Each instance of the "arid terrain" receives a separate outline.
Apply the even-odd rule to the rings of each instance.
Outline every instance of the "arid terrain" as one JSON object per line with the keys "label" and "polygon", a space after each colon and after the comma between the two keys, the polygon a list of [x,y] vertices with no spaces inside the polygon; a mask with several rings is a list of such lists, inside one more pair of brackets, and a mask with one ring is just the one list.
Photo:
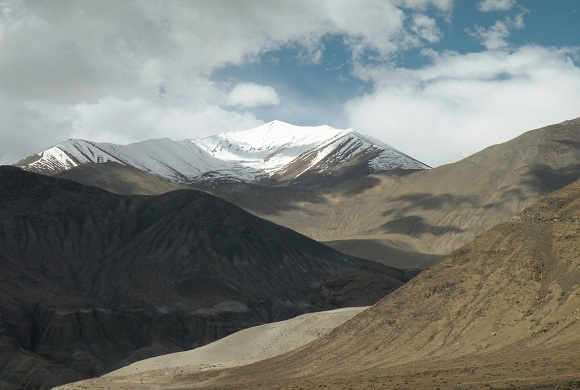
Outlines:
{"label": "arid terrain", "polygon": [[[496,224],[508,221],[516,214],[549,193],[570,183],[580,177],[580,118],[528,132],[508,142],[487,148],[461,161],[429,170],[394,170],[316,187],[272,187],[247,184],[225,184],[203,189],[257,215],[289,228],[350,255],[373,260],[399,268],[426,268]],[[59,174],[63,177],[123,194],[154,194],[177,189],[181,186],[162,181],[150,174],[111,164],[86,164]]]}
{"label": "arid terrain", "polygon": [[155,357],[139,361],[105,375],[109,377],[120,377],[162,369],[187,367],[188,370],[211,370],[227,367],[235,367],[249,364],[276,356],[301,347],[329,332],[355,315],[366,309],[366,307],[347,308],[304,314],[288,320],[266,324],[242,330],[210,344],[192,350]]}
{"label": "arid terrain", "polygon": [[99,388],[130,389],[193,388],[216,389],[306,389],[325,388],[364,389],[383,388],[428,389],[441,388],[483,389],[487,388],[552,389],[576,389],[580,387],[580,180],[527,208],[510,221],[493,227],[373,306],[310,344],[286,354],[243,367],[212,371],[189,370],[183,367],[149,372],[135,376],[111,377],[67,385],[62,389]]}
{"label": "arid terrain", "polygon": [[370,259],[401,268],[426,267],[465,244],[496,224],[508,221],[516,214],[550,193],[580,178],[580,118],[528,132],[508,142],[490,147],[460,161],[429,170],[412,171],[391,171],[365,177],[328,188],[308,190],[264,189],[257,195],[246,186],[211,189],[213,193],[258,215],[290,228],[351,255]]}
{"label": "arid terrain", "polygon": [[[52,178],[5,167],[0,172],[3,179],[0,234],[2,278],[0,301],[1,383],[4,388],[42,388],[99,375],[148,357],[196,348],[246,328],[315,311],[371,304],[386,296],[379,303],[314,342],[299,332],[290,331],[284,349],[254,356],[240,347],[235,357],[216,344],[209,348],[223,357],[210,366],[198,352],[190,351],[181,356],[196,356],[198,364],[158,363],[135,375],[97,378],[90,386],[205,388],[319,387],[371,388],[389,382],[391,388],[431,388],[434,374],[456,387],[509,386],[533,386],[577,380],[578,326],[578,258],[578,182],[531,206],[544,196],[580,178],[580,118],[525,133],[514,140],[488,148],[454,164],[428,170],[394,170],[358,177],[336,174],[344,180],[277,187],[243,183],[222,183],[202,188],[242,208],[134,168],[112,163],[84,164]],[[520,375],[514,361],[530,370],[530,376]],[[419,270],[429,268],[399,290]]]}
{"label": "arid terrain", "polygon": [[0,304],[0,382],[2,388],[41,388],[95,376],[144,358],[198,347],[249,327],[290,318],[306,313],[374,303],[410,279],[400,270],[343,254],[288,229],[256,217],[229,203],[200,191],[182,190],[155,196],[121,196],[71,181],[23,171],[14,167],[0,167]]}

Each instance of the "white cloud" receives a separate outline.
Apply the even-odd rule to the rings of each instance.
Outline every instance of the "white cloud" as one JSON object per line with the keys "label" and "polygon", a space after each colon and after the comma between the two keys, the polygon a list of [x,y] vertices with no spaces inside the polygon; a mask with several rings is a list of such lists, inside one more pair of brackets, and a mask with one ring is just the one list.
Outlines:
{"label": "white cloud", "polygon": [[469,30],[468,33],[481,41],[482,45],[486,47],[489,50],[493,50],[505,48],[509,46],[509,43],[507,39],[511,34],[507,21],[503,21],[497,20],[491,28],[485,28],[478,25],[474,27],[474,30]]}
{"label": "white cloud", "polygon": [[412,23],[411,30],[417,34],[417,36],[431,43],[436,43],[441,39],[442,35],[441,31],[439,29],[435,20],[423,14],[414,15]]}
{"label": "white cloud", "polygon": [[[21,148],[8,151],[6,142],[0,143],[0,161],[8,163],[15,153],[21,156],[40,150],[37,143],[30,143],[26,134],[35,134],[54,123],[60,126],[52,137],[45,138],[47,147],[69,137],[81,135],[86,138],[106,138],[136,141],[165,132],[162,136],[183,137],[185,127],[204,134],[217,123],[230,128],[260,121],[243,110],[259,104],[270,104],[282,100],[275,91],[261,89],[262,96],[236,98],[225,84],[217,86],[212,83],[210,76],[214,70],[227,65],[241,65],[259,61],[263,52],[293,45],[303,48],[302,62],[318,64],[325,52],[320,40],[330,34],[342,36],[352,49],[355,62],[370,52],[384,60],[411,46],[421,46],[438,38],[437,29],[432,20],[421,14],[429,7],[446,12],[451,10],[452,0],[416,0],[396,1],[368,0],[363,4],[347,0],[317,1],[243,1],[216,0],[204,2],[143,0],[138,2],[124,2],[112,0],[77,2],[58,0],[49,3],[28,0],[14,1],[7,0],[0,3],[0,93],[7,106],[17,106],[34,112],[39,119],[22,125],[23,131],[17,132],[5,122],[0,125],[0,137],[14,137],[14,145],[20,142]],[[412,7],[414,23],[408,23],[410,10],[401,7]],[[228,100],[237,104],[227,107]]]}
{"label": "white cloud", "polygon": [[185,106],[162,105],[139,98],[128,100],[121,100],[111,97],[88,104],[80,104],[73,107],[70,116],[74,117],[72,137],[97,141],[124,144],[150,138],[161,138],[168,137],[174,139],[199,138],[221,132],[250,128],[264,123],[248,112],[240,113],[225,110],[216,105],[195,103]]}
{"label": "white cloud", "polygon": [[466,30],[467,33],[480,40],[483,46],[484,46],[489,50],[493,50],[506,48],[510,45],[508,39],[510,37],[512,30],[520,30],[525,28],[524,15],[529,11],[522,7],[519,12],[514,18],[506,17],[502,20],[498,20],[489,28],[485,28],[479,25],[474,26],[473,30],[470,29]]}
{"label": "white cloud", "polygon": [[577,117],[580,98],[580,69],[574,62],[580,54],[578,49],[553,49],[527,45],[513,52],[505,51],[482,52],[463,55],[451,52],[440,54],[431,52],[434,64],[418,70],[396,69],[372,73],[377,86],[373,93],[349,102],[346,107],[350,120],[350,125],[374,136],[426,163],[434,166],[459,160],[491,144],[507,141],[527,130]]}
{"label": "white cloud", "polygon": [[406,7],[408,7],[424,11],[427,7],[431,6],[435,7],[441,11],[447,12],[451,11],[453,4],[454,0],[403,0],[401,3]]}
{"label": "white cloud", "polygon": [[516,4],[516,0],[482,0],[477,6],[479,10],[483,12],[502,11],[506,11],[512,8]]}
{"label": "white cloud", "polygon": [[235,106],[239,106],[244,108],[248,108],[269,105],[277,105],[280,103],[280,99],[274,88],[270,86],[259,85],[251,82],[239,83],[233,88],[228,97],[228,104]]}
{"label": "white cloud", "polygon": [[[288,2],[284,1],[242,2],[219,0],[204,2],[173,1],[169,2],[146,1],[134,3],[105,0],[97,2],[68,2],[59,0],[50,3],[30,1],[15,2],[16,10],[0,13],[0,23],[3,38],[0,42],[0,89],[14,96],[27,99],[73,102],[80,100],[94,100],[111,95],[128,98],[135,94],[142,95],[164,83],[186,87],[193,91],[198,78],[203,78],[215,68],[229,64],[238,64],[258,60],[262,52],[292,43],[303,45],[315,64],[320,54],[319,39],[327,34],[345,34],[357,54],[370,47],[385,56],[400,50],[398,43],[414,32],[404,30],[405,13],[393,3],[376,0],[368,0],[364,6],[348,0]],[[416,4],[427,4],[431,1],[421,0]]]}

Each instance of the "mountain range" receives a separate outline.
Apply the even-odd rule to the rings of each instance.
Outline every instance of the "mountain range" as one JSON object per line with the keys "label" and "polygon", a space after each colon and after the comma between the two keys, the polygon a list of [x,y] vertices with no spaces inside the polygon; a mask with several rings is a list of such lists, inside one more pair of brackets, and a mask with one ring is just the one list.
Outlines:
{"label": "mountain range", "polygon": [[27,170],[40,173],[51,174],[62,172],[86,163],[113,162],[142,170],[176,183],[202,184],[209,186],[224,182],[237,182],[274,185],[303,185],[316,184],[398,168],[405,169],[426,169],[428,166],[379,141],[353,129],[339,130],[328,126],[310,127],[293,126],[279,121],[274,121],[250,130],[225,133],[197,140],[174,141],[167,139],[148,140],[127,145],[120,145],[73,139],[63,142],[37,154],[28,157],[14,164]]}
{"label": "mountain range", "polygon": [[[547,217],[538,217],[540,208],[529,209],[511,222],[513,217],[546,195],[580,179],[580,118],[528,132],[503,144],[495,145],[458,162],[433,169],[359,132],[321,127],[302,128],[274,122],[246,132],[228,133],[195,141],[150,140],[126,146],[71,140],[16,163],[29,173],[13,167],[1,167],[0,210],[0,337],[3,386],[35,388],[100,374],[141,358],[202,345],[243,328],[307,312],[372,303],[396,289],[415,275],[408,268],[429,268],[384,301],[346,324],[320,341],[320,351],[304,346],[315,359],[280,360],[287,372],[275,365],[256,366],[258,371],[239,371],[244,381],[262,386],[269,370],[290,387],[306,378],[300,372],[320,378],[325,375],[335,379],[352,366],[354,374],[369,367],[399,364],[432,364],[431,358],[460,359],[482,355],[491,361],[471,360],[474,366],[494,362],[489,350],[502,354],[506,345],[522,346],[525,325],[542,332],[554,324],[522,317],[510,307],[523,307],[554,320],[575,302],[577,273],[576,184],[548,199]],[[503,334],[496,348],[489,349],[488,328],[513,320],[518,326]],[[243,387],[233,373],[215,386]],[[551,352],[566,360],[574,342]],[[574,329],[574,317],[565,316],[567,329]],[[215,383],[210,373],[202,382]],[[496,337],[503,328],[492,329]]]}
{"label": "mountain range", "polygon": [[[278,356],[234,369],[200,371],[194,353],[192,361],[170,356],[143,364],[134,372],[128,368],[111,376],[65,386],[60,389],[97,388],[133,389],[136,384],[144,389],[172,388],[223,389],[256,389],[269,388],[282,390],[332,388],[365,389],[428,389],[445,388],[478,389],[578,389],[580,382],[580,179],[525,209],[510,221],[496,225],[374,305],[309,344]],[[250,349],[257,350],[264,346],[255,345]],[[220,346],[227,353],[227,345]]]}
{"label": "mountain range", "polygon": [[370,305],[402,285],[409,278],[402,271],[373,262],[350,257],[287,229],[256,217],[231,204],[200,191],[180,190],[157,196],[121,196],[71,181],[37,174],[7,166],[0,169],[0,359],[2,388],[41,388],[93,376],[142,358],[199,346],[251,326],[289,318],[303,313],[349,306]]}
{"label": "mountain range", "polygon": [[212,193],[241,206],[255,214],[281,224],[346,253],[403,268],[417,267],[425,268],[498,223],[509,221],[513,216],[550,193],[580,178],[580,118],[529,131],[505,143],[491,146],[458,162],[431,169],[418,171],[394,170],[377,173],[310,190],[270,188],[251,189],[245,184],[232,184],[211,189]]}
{"label": "mountain range", "polygon": [[[394,169],[375,173],[344,176],[330,183],[324,181],[325,176],[320,177],[317,185],[308,187],[241,183],[223,183],[204,190],[235,204],[256,215],[292,229],[345,253],[402,268],[426,268],[498,223],[508,221],[516,214],[548,194],[580,178],[580,118],[527,132],[505,143],[491,146],[458,162],[431,169],[412,170]],[[137,169],[113,163],[105,164],[86,164],[58,173],[60,177],[67,178],[122,194],[155,194],[182,188],[183,184],[172,183],[159,177]]]}

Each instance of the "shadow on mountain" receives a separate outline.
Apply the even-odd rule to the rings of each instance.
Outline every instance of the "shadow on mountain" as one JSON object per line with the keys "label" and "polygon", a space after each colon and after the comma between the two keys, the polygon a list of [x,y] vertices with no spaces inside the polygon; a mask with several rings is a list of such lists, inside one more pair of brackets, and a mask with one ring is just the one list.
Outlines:
{"label": "shadow on mountain", "polygon": [[[461,207],[468,205],[473,207],[478,205],[477,198],[474,196],[468,196],[448,194],[415,193],[417,194],[407,194],[399,196],[393,199],[392,202],[400,201],[406,202],[411,206],[415,208],[427,210],[437,210],[452,207]],[[399,213],[407,207],[400,207],[398,208],[390,208],[382,213],[385,216],[394,215]]]}
{"label": "shadow on mountain", "polygon": [[344,307],[370,305],[400,286],[410,278],[402,271],[377,263],[345,255],[286,228],[256,217],[233,205],[201,191],[180,189],[157,196],[123,196],[67,180],[26,172],[14,167],[0,167],[0,352],[0,385],[11,383],[23,388],[43,388],[79,378],[93,376],[138,359],[203,345],[247,327],[286,319],[303,313]]}
{"label": "shadow on mountain", "polygon": [[358,195],[379,185],[382,183],[381,177],[388,179],[399,179],[413,174],[418,172],[422,172],[425,170],[395,168],[391,170],[367,175],[362,177],[346,181],[333,187],[328,187],[327,189],[335,190],[348,197]]}
{"label": "shadow on mountain", "polygon": [[515,189],[506,190],[500,193],[499,194],[499,200],[480,206],[486,210],[492,210],[502,206],[509,202],[510,200],[512,201],[516,200],[520,202],[525,202],[529,198],[529,194],[527,194],[520,188],[513,188]]}
{"label": "shadow on mountain", "polygon": [[408,234],[414,236],[423,233],[430,233],[436,236],[440,236],[450,232],[454,233],[458,233],[462,231],[460,228],[452,225],[444,226],[434,226],[426,223],[423,217],[415,215],[412,215],[392,220],[382,225],[383,231],[387,233]]}
{"label": "shadow on mountain", "polygon": [[306,189],[287,187],[269,187],[257,185],[241,183],[230,183],[221,185],[218,187],[205,189],[208,193],[233,203],[247,210],[253,211],[263,215],[275,216],[287,211],[297,211],[302,209],[301,203],[322,204],[328,203],[328,200],[320,192],[315,189]]}
{"label": "shadow on mountain", "polygon": [[373,188],[381,183],[381,181],[379,178],[372,176],[366,176],[360,179],[352,181],[346,183],[347,185],[344,190],[343,194],[347,196],[353,196],[364,192]]}
{"label": "shadow on mountain", "polygon": [[417,275],[418,271],[428,268],[444,257],[443,256],[424,253],[397,248],[383,241],[368,239],[355,239],[353,240],[345,240],[327,241],[323,243],[341,252],[352,256],[369,259],[383,264],[402,269],[411,276]]}
{"label": "shadow on mountain", "polygon": [[580,151],[580,142],[572,140],[568,140],[564,139],[565,140],[556,140],[556,142],[562,144],[566,146],[571,146],[572,148],[579,149]]}
{"label": "shadow on mountain", "polygon": [[[580,177],[580,164],[576,164],[565,167],[555,169],[546,164],[539,164],[531,167],[529,175],[523,182],[523,184],[529,186],[537,188],[544,194],[547,194],[572,183]],[[579,142],[566,141],[568,142],[561,141],[563,143],[575,145],[580,144]]]}
{"label": "shadow on mountain", "polygon": [[103,163],[86,163],[65,171],[57,173],[55,177],[72,180],[82,184],[95,186],[106,190],[115,194],[124,195],[156,195],[180,189],[188,188],[186,185],[170,182],[160,177],[133,167],[114,162],[105,162]]}

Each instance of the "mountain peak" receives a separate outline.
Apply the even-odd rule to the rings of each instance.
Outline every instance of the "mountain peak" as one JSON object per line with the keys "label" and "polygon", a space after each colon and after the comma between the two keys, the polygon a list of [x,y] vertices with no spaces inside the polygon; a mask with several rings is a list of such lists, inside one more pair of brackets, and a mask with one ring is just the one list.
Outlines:
{"label": "mountain peak", "polygon": [[270,185],[290,185],[339,180],[354,175],[359,176],[392,169],[424,169],[428,166],[375,139],[353,129],[336,129],[329,126],[297,126],[276,120],[248,130],[228,132],[203,138],[174,141],[167,138],[143,141],[126,145],[120,145],[72,139],[65,141],[37,154],[28,157],[14,164],[29,171],[52,174],[68,170],[85,163],[115,162],[142,170],[176,183],[187,183],[210,184],[219,181],[255,183]]}

